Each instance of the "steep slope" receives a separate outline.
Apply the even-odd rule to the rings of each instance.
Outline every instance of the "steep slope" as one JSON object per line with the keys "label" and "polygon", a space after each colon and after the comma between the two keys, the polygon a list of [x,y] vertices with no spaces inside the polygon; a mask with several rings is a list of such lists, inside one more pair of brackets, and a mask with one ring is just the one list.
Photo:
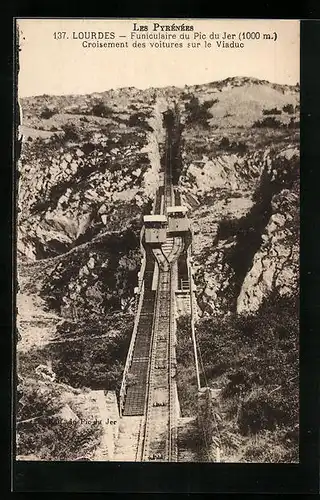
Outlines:
{"label": "steep slope", "polygon": [[[182,136],[182,158],[181,191],[190,209],[194,230],[193,247],[194,277],[197,288],[197,299],[200,318],[196,327],[199,348],[202,385],[208,385],[215,394],[211,417],[214,426],[211,457],[215,457],[215,446],[219,441],[223,461],[264,462],[298,462],[298,371],[299,307],[299,115],[298,88],[277,86],[268,83],[239,78],[226,80],[218,85],[193,87],[183,94],[182,112],[185,124]],[[179,390],[183,416],[196,414],[196,383],[188,331],[182,319],[178,329]],[[199,438],[205,451],[208,443],[200,433]]]}
{"label": "steep slope", "polygon": [[[179,187],[184,201],[189,207],[194,229],[193,250],[194,269],[200,320],[197,326],[200,347],[204,359],[203,382],[221,389],[220,403],[226,424],[232,427],[239,448],[226,446],[224,460],[256,460],[254,453],[245,455],[238,450],[243,444],[242,430],[228,409],[240,403],[235,395],[233,403],[225,390],[234,369],[238,369],[236,352],[241,352],[241,370],[250,365],[250,350],[242,352],[242,337],[237,336],[238,318],[254,317],[264,325],[264,317],[278,314],[277,297],[281,298],[285,311],[281,321],[286,324],[288,316],[296,314],[295,299],[298,293],[299,176],[299,89],[249,78],[230,78],[223,81],[189,87],[139,90],[132,87],[84,96],[39,96],[22,99],[24,140],[19,165],[18,206],[19,324],[18,361],[24,388],[37,383],[36,369],[39,365],[49,367],[38,369],[45,385],[45,370],[55,379],[49,384],[49,393],[53,391],[52,384],[65,384],[65,392],[77,390],[86,395],[88,390],[118,390],[134,319],[134,289],[140,264],[139,233],[143,214],[149,211],[158,181],[164,138],[161,113],[174,101],[179,105],[183,127],[181,142],[182,164]],[[295,376],[298,355],[270,359],[270,363],[281,363],[288,367],[289,379]],[[192,358],[186,358],[184,388],[193,386]],[[268,344],[256,342],[256,361],[267,359]],[[219,360],[224,351],[223,342],[232,347],[219,369],[215,368],[212,352]],[[181,393],[181,399],[190,410],[195,407],[190,395]],[[265,447],[269,450],[276,434],[272,427]],[[270,384],[269,393],[283,383],[279,371],[275,386]],[[249,381],[241,398],[249,397],[253,382]],[[267,453],[259,453],[259,461],[271,460]],[[282,444],[282,450],[289,461],[294,459]],[[297,396],[297,384],[289,386],[291,393]],[[283,428],[294,428],[295,416]],[[293,433],[290,442],[294,448],[298,436]],[[288,327],[294,337],[295,325],[293,321]],[[283,393],[278,390],[274,394],[286,397],[287,385]],[[211,342],[219,335],[221,342],[214,346]],[[273,329],[265,342],[272,342]],[[41,440],[33,446],[32,451],[41,446]],[[288,344],[279,346],[283,353]],[[258,389],[265,389],[261,380]],[[97,411],[93,402],[92,415]]]}

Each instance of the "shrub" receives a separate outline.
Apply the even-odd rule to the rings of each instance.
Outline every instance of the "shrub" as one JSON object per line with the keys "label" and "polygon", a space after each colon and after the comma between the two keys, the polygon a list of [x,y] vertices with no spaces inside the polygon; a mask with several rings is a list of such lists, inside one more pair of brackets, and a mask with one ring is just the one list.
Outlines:
{"label": "shrub", "polygon": [[270,463],[291,463],[298,462],[299,460],[298,435],[296,434],[292,440],[288,431],[276,430],[274,431],[264,431],[251,440],[245,450],[244,457],[245,461],[251,462]]}
{"label": "shrub", "polygon": [[294,111],[294,106],[291,104],[286,104],[288,105],[284,105],[282,109],[283,109],[283,111],[289,114],[293,114],[295,110]]}
{"label": "shrub", "polygon": [[[88,143],[84,143],[81,148],[83,152],[87,155],[88,155],[94,151],[96,146],[92,143],[90,142],[86,142]],[[91,168],[90,171],[91,173]]]}
{"label": "shrub", "polygon": [[252,384],[253,374],[242,368],[239,369],[231,369],[227,376],[228,381],[224,389],[223,394],[227,397],[235,395],[240,395],[244,391],[251,387]]}
{"label": "shrub", "polygon": [[230,146],[230,142],[228,138],[224,136],[221,140],[219,145],[220,145],[221,148],[228,148]]}
{"label": "shrub", "polygon": [[[56,344],[51,348],[54,357],[53,364],[53,370],[56,374],[58,379],[74,387],[89,387],[93,389],[118,390],[121,384],[123,370],[133,326],[133,318],[129,315],[118,314],[110,323],[103,323],[97,319],[91,321],[81,322],[73,326],[72,334],[69,330],[70,326],[66,325],[67,331],[65,335],[63,329],[58,333],[62,341]],[[72,342],[68,341],[71,335],[78,339]],[[104,335],[109,332],[108,338]],[[67,342],[63,342],[64,337]]]}
{"label": "shrub", "polygon": [[57,413],[65,404],[61,397],[62,393],[60,385],[50,384],[39,379],[28,377],[21,380],[18,386],[17,425],[17,453],[24,455],[32,454],[43,460],[72,460],[91,452],[99,443],[102,432],[102,426],[100,422],[83,423],[77,420],[67,421],[61,418]]}
{"label": "shrub", "polygon": [[287,127],[291,129],[292,128],[298,128],[300,127],[300,123],[297,119],[296,121],[292,116],[290,119],[290,121],[287,126]]}
{"label": "shrub", "polygon": [[19,375],[24,377],[28,377],[33,376],[34,371],[36,367],[40,364],[46,364],[50,357],[49,353],[47,348],[42,349],[33,347],[25,352],[19,352],[17,362],[18,363]]}
{"label": "shrub", "polygon": [[146,120],[145,114],[141,112],[139,112],[132,114],[129,118],[128,123],[129,127],[140,127],[144,129],[149,131],[153,131],[152,127],[150,126]]}
{"label": "shrub", "polygon": [[84,423],[72,420],[67,421],[57,417],[52,418],[41,419],[23,424],[19,426],[18,439],[18,454],[28,455],[33,454],[44,460],[73,460],[86,455],[95,449],[99,443],[102,435],[102,424],[98,421],[93,421],[89,423]]}
{"label": "shrub", "polygon": [[211,107],[218,102],[218,99],[211,99],[213,100],[204,101],[202,105],[203,107],[203,108],[207,109]]}
{"label": "shrub", "polygon": [[298,347],[299,311],[296,299],[285,299],[274,296],[264,302],[256,316],[238,316],[234,314],[222,319],[213,317],[200,320],[197,326],[197,334],[198,344],[208,380],[223,375],[228,376],[221,396],[225,401],[232,400],[233,407],[240,403],[239,426],[242,433],[255,433],[265,429],[274,429],[278,426],[289,430],[294,428],[298,420],[299,397],[298,390]]}
{"label": "shrub", "polygon": [[40,114],[40,118],[47,119],[51,118],[54,115],[58,113],[59,112],[55,109],[51,109],[47,107],[45,107],[41,112]]}
{"label": "shrub", "polygon": [[67,141],[78,141],[79,139],[79,134],[75,125],[70,123],[66,123],[68,124],[65,124],[61,127],[64,132],[64,139]]}
{"label": "shrub", "polygon": [[182,100],[186,100],[190,99],[190,94],[187,92],[185,92],[183,91],[180,97]]}
{"label": "shrub", "polygon": [[23,379],[21,383],[18,386],[18,397],[19,399],[17,407],[17,420],[20,421],[36,417],[47,417],[60,409],[61,405],[57,398],[58,394],[57,390],[54,390],[44,382],[34,378],[34,370],[38,364],[36,362],[29,370],[29,376]]}
{"label": "shrub", "polygon": [[242,154],[246,153],[248,149],[248,147],[245,143],[241,142],[235,142],[237,141],[230,142],[229,138],[224,136],[221,140],[219,146],[222,149],[232,152]]}
{"label": "shrub", "polygon": [[280,109],[274,108],[270,108],[272,109],[264,109],[263,112],[264,115],[278,115],[282,114],[282,111]]}
{"label": "shrub", "polygon": [[282,408],[276,405],[265,389],[256,389],[248,398],[243,401],[239,417],[239,429],[243,434],[256,433],[263,429],[267,429],[271,430],[275,428],[277,424],[283,417],[283,412]]}
{"label": "shrub", "polygon": [[283,126],[283,124],[273,116],[267,116],[269,117],[262,119],[264,120],[259,120],[255,122],[254,122],[253,126],[256,127],[262,128],[263,127],[275,128],[279,128]]}
{"label": "shrub", "polygon": [[91,114],[98,117],[107,117],[111,115],[112,115],[113,111],[112,108],[111,108],[103,103],[104,102],[100,102],[92,106],[92,108],[90,114]]}
{"label": "shrub", "polygon": [[212,114],[206,109],[211,106],[215,101],[207,101],[201,105],[198,98],[192,95],[191,99],[185,103],[185,109],[188,114],[187,123],[197,123],[205,127],[208,127],[208,119],[212,118]]}

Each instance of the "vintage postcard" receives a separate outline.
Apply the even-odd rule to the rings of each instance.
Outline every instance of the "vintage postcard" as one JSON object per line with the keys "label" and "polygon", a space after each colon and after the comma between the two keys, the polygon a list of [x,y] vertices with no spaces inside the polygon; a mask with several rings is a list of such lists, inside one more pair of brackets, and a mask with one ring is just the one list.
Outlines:
{"label": "vintage postcard", "polygon": [[17,19],[17,126],[16,130],[17,216],[17,303],[15,447],[17,461],[299,463],[299,203],[300,61],[299,20],[106,19]]}

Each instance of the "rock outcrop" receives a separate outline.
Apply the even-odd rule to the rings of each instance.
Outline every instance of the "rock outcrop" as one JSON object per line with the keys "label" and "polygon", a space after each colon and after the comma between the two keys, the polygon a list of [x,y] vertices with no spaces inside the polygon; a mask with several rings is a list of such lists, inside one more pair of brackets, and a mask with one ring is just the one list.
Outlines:
{"label": "rock outcrop", "polygon": [[277,293],[281,296],[292,296],[298,294],[299,280],[299,252],[298,225],[299,203],[298,193],[283,190],[272,199],[272,214],[265,231],[262,235],[262,244],[255,256],[250,270],[244,279],[240,293],[237,300],[237,309],[238,313],[256,312],[266,297],[273,293]]}

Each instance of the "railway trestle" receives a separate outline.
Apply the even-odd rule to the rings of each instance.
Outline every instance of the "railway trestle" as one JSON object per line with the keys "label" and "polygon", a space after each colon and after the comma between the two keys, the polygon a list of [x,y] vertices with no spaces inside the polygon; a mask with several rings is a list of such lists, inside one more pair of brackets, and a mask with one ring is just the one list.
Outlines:
{"label": "railway trestle", "polygon": [[134,461],[149,461],[172,462],[177,461],[177,423],[179,408],[176,383],[176,355],[175,351],[176,335],[175,329],[176,307],[176,292],[179,287],[179,280],[189,280],[190,276],[185,271],[187,267],[183,259],[191,242],[191,231],[186,212],[187,208],[181,205],[181,195],[173,183],[178,142],[175,131],[180,129],[174,114],[166,123],[167,129],[162,182],[157,191],[153,205],[153,213],[144,217],[144,228],[141,239],[144,253],[143,272],[140,276],[139,298],[133,339],[129,349],[121,391],[121,406],[120,411],[123,418],[130,419],[128,426],[130,435],[130,422],[134,423]]}

